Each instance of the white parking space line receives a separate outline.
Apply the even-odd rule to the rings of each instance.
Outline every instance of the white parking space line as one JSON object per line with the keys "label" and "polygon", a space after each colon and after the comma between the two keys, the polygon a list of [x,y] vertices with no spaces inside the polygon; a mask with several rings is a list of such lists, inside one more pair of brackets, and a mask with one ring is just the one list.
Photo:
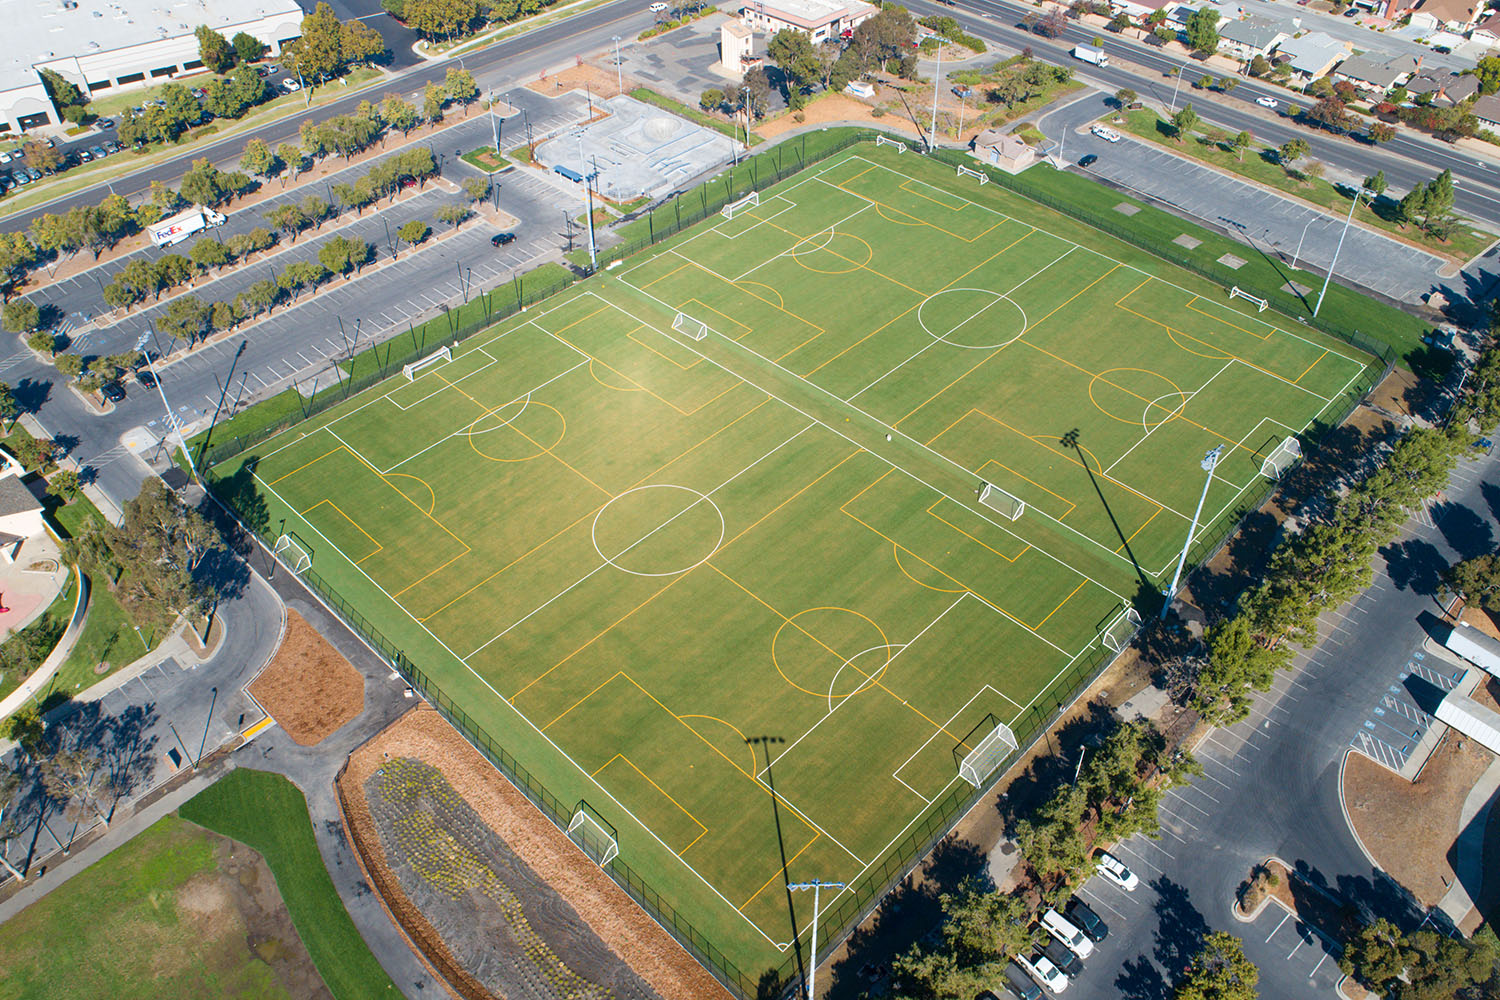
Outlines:
{"label": "white parking space line", "polygon": [[1267,944],[1285,922],[1290,918],[1290,913],[1285,913],[1280,921],[1276,925],[1271,932],[1264,940]]}
{"label": "white parking space line", "polygon": [[1310,979],[1314,978],[1324,961],[1329,957],[1326,950],[1317,963],[1313,968],[1308,975],[1309,980]]}
{"label": "white parking space line", "polygon": [[1163,804],[1158,807],[1160,812],[1185,825],[1194,830],[1200,830],[1195,824],[1185,818],[1174,813],[1166,809]]}
{"label": "white parking space line", "polygon": [[1084,896],[1090,905],[1105,909],[1116,917],[1122,920],[1126,920],[1126,915],[1115,907],[1098,896],[1086,885],[1078,889],[1078,894]]}

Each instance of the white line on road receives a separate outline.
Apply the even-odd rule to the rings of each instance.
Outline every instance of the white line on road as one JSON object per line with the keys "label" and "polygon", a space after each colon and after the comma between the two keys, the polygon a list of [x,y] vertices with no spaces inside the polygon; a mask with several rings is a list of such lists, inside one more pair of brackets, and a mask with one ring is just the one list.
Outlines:
{"label": "white line on road", "polygon": [[1280,922],[1277,923],[1270,934],[1266,937],[1265,942],[1268,943],[1275,934],[1290,917],[1290,913],[1285,913]]}

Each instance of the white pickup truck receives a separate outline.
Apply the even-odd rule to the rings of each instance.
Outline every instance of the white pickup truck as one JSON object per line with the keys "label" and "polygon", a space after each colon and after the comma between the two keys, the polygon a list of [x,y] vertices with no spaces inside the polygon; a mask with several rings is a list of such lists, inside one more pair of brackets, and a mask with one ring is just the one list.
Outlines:
{"label": "white pickup truck", "polygon": [[223,225],[227,220],[225,215],[202,206],[193,207],[156,223],[148,227],[148,232],[154,244],[159,247],[171,246],[206,228]]}

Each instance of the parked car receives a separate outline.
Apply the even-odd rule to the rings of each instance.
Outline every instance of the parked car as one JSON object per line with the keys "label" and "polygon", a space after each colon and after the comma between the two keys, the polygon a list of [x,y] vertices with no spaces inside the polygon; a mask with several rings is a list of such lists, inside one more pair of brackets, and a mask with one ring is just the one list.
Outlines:
{"label": "parked car", "polygon": [[1093,165],[1098,159],[1098,155],[1090,153],[1080,158],[1077,165],[1081,168],[1087,168]]}
{"label": "parked car", "polygon": [[23,186],[30,183],[30,178],[23,172],[18,171],[12,174],[12,178],[17,186]]}
{"label": "parked car", "polygon": [[200,100],[206,97],[206,90],[198,87],[193,87],[190,92],[194,98]]}
{"label": "parked car", "polygon": [[22,169],[32,181],[38,181],[42,179],[43,175],[41,171],[32,167],[26,167]]}
{"label": "parked car", "polygon": [[10,152],[0,151],[0,163],[9,163],[14,158]]}
{"label": "parked car", "polygon": [[1092,134],[1109,142],[1114,143],[1121,141],[1122,137],[1118,132],[1105,126],[1097,124],[1091,127]]}
{"label": "parked car", "polygon": [[122,151],[124,147],[117,141],[112,140],[103,144],[107,152],[114,153]]}
{"label": "parked car", "polygon": [[1054,939],[1047,942],[1042,953],[1067,976],[1071,979],[1083,971],[1083,962],[1061,942]]}
{"label": "parked car", "polygon": [[100,145],[94,145],[89,148],[89,152],[97,159],[103,159],[108,155],[107,151]]}
{"label": "parked car", "polygon": [[1042,993],[1041,989],[1035,982],[1015,961],[1007,962],[1004,972],[1005,988],[1011,995],[1019,1000],[1040,1000]]}
{"label": "parked car", "polygon": [[94,123],[95,127],[103,129],[110,129],[115,127],[116,123],[112,118],[104,117],[102,118],[98,118]]}
{"label": "parked car", "polygon": [[515,233],[511,232],[505,232],[493,235],[490,241],[493,246],[498,248],[509,244],[515,241],[516,237]]}
{"label": "parked car", "polygon": [[1134,873],[1122,862],[1107,852],[1101,852],[1097,860],[1097,872],[1109,881],[1126,891],[1133,891],[1139,886],[1139,877]]}
{"label": "parked car", "polygon": [[650,4],[649,11],[653,13],[661,13],[667,11],[667,4],[663,2],[655,2]]}
{"label": "parked car", "polygon": [[1088,958],[1093,952],[1093,943],[1075,926],[1054,909],[1049,909],[1041,918],[1042,927],[1053,937],[1059,940],[1082,959]]}
{"label": "parked car", "polygon": [[1036,953],[1028,958],[1018,956],[1015,961],[1050,992],[1054,994],[1059,994],[1066,990],[1069,980],[1044,954]]}
{"label": "parked car", "polygon": [[1081,929],[1091,940],[1097,943],[1104,941],[1108,935],[1108,927],[1098,915],[1080,899],[1075,896],[1067,907],[1066,914],[1070,922]]}
{"label": "parked car", "polygon": [[94,159],[93,154],[87,149],[80,149],[76,151],[79,158],[82,162],[89,162]]}
{"label": "parked car", "polygon": [[284,89],[289,92],[300,90],[301,86],[298,81],[290,77],[282,79],[281,84]]}
{"label": "parked car", "polygon": [[146,388],[154,388],[156,384],[156,379],[150,370],[146,368],[141,368],[134,371],[135,379],[138,384]]}
{"label": "parked car", "polygon": [[104,384],[101,388],[101,393],[106,400],[112,403],[118,403],[126,398],[126,394],[122,386],[117,382],[112,381]]}
{"label": "parked car", "polygon": [[1352,18],[1357,16],[1362,12],[1360,8],[1353,6],[1351,6],[1343,12],[1343,16],[1347,18]]}
{"label": "parked car", "polygon": [[839,37],[842,40],[848,40],[853,38],[853,29],[846,28],[841,31]]}

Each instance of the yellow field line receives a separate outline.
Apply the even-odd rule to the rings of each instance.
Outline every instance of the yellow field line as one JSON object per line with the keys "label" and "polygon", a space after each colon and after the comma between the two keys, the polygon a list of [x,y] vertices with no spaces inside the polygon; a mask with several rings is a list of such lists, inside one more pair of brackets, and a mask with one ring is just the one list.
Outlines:
{"label": "yellow field line", "polygon": [[1088,581],[1085,579],[1080,581],[1077,587],[1066,597],[1033,628],[1039,629],[1079,591]]}
{"label": "yellow field line", "polygon": [[771,877],[743,903],[737,909],[742,913],[746,907],[779,877],[783,875],[798,858],[820,838],[821,834],[814,830],[813,837],[783,866],[778,867]]}

